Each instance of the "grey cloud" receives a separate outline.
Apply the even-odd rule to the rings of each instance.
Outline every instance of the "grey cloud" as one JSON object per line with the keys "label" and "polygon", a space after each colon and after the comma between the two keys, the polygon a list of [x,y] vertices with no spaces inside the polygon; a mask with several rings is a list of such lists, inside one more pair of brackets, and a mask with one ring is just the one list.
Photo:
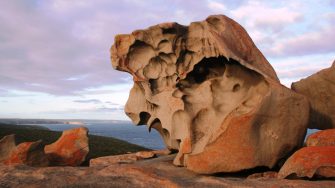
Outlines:
{"label": "grey cloud", "polygon": [[82,103],[89,103],[100,104],[103,102],[97,99],[88,99],[86,100],[73,100],[73,102]]}

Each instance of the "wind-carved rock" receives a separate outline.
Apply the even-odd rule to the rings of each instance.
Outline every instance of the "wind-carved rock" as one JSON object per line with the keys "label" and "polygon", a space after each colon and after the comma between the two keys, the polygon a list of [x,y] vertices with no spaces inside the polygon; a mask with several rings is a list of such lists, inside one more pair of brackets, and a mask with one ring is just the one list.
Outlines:
{"label": "wind-carved rock", "polygon": [[125,107],[125,111],[135,124],[140,125],[146,124],[150,130],[155,129],[159,132],[168,148],[179,150],[173,164],[180,166],[185,166],[189,169],[199,173],[234,172],[259,166],[274,167],[278,161],[286,157],[302,144],[305,135],[309,110],[307,99],[281,85],[274,70],[262,54],[257,48],[247,33],[238,23],[223,15],[209,16],[205,21],[191,23],[189,27],[173,23],[164,23],[123,35],[116,36],[111,51],[112,64],[115,69],[128,72],[133,76],[134,84]]}

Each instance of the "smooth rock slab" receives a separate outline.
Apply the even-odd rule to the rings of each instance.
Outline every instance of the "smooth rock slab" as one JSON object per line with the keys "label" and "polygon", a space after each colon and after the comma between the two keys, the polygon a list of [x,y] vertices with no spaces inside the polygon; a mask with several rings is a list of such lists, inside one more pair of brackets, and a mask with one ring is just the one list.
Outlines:
{"label": "smooth rock slab", "polygon": [[89,151],[88,138],[87,133],[88,135],[88,129],[84,127],[81,127],[63,131],[61,137],[55,142],[49,145],[46,145],[44,149],[45,152],[48,156],[51,165],[58,166],[78,166],[85,161],[86,156]]}
{"label": "smooth rock slab", "polygon": [[308,136],[307,140],[306,141],[306,145],[309,146],[335,146],[335,129],[327,129],[329,130],[324,130],[316,132]]}
{"label": "smooth rock slab", "polygon": [[310,147],[305,147],[299,150],[292,155],[284,164],[280,170],[278,174],[278,178],[284,178],[292,176],[293,177],[305,177],[312,178],[313,176],[329,178],[335,178],[335,146],[312,146]]}
{"label": "smooth rock slab", "polygon": [[308,77],[297,82],[292,83],[291,89],[295,91],[306,96],[309,100],[311,104],[310,121],[308,127],[314,129],[326,129],[335,128],[335,60],[333,64],[330,68],[324,69]]}
{"label": "smooth rock slab", "polygon": [[168,156],[155,159],[140,161],[133,164],[117,164],[106,167],[57,167],[35,168],[24,166],[10,167],[4,166],[0,166],[0,187],[8,187],[23,188],[27,187],[36,188],[43,188],[47,185],[54,187],[141,187],[146,188],[151,187],[155,188],[170,187],[197,187],[201,188],[206,187],[243,187],[247,188],[258,187],[282,187],[299,188],[303,187],[312,188],[318,187],[327,188],[331,188],[335,187],[335,181],[314,181],[294,180],[278,179],[272,178],[264,180],[254,179],[245,179],[244,177],[224,176],[207,176],[194,173],[183,168],[175,167],[172,163],[174,156]]}

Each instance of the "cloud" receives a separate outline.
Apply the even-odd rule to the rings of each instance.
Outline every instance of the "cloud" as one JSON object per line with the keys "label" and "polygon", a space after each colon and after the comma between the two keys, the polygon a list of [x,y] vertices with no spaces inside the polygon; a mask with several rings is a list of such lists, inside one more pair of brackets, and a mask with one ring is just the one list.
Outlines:
{"label": "cloud", "polygon": [[80,103],[89,103],[100,104],[103,102],[97,99],[88,99],[86,100],[73,100],[73,102]]}
{"label": "cloud", "polygon": [[220,12],[224,12],[227,8],[226,7],[223,3],[211,0],[208,2],[208,8],[214,11]]}
{"label": "cloud", "polygon": [[[8,91],[13,90],[40,92],[56,95],[80,95],[88,90],[108,85],[113,86],[124,84],[130,85],[132,81],[129,74],[113,70],[109,58],[109,49],[113,42],[114,36],[119,33],[129,33],[134,30],[144,28],[161,22],[176,21],[182,24],[188,24],[192,21],[202,20],[211,14],[225,14],[231,17],[244,26],[258,46],[266,56],[277,56],[285,58],[285,56],[315,53],[327,53],[335,50],[330,41],[334,41],[333,27],[329,28],[331,24],[335,25],[333,14],[325,11],[329,18],[321,19],[321,10],[314,9],[313,4],[299,2],[281,2],[234,0],[223,1],[219,0],[198,1],[184,0],[158,1],[154,0],[142,1],[131,0],[119,1],[98,0],[94,1],[84,0],[58,0],[50,1],[35,0],[27,2],[23,1],[1,1],[0,23],[1,27],[0,34],[0,89]],[[318,27],[306,24],[311,16],[324,21],[325,25]],[[299,28],[309,28],[305,31]],[[326,6],[324,3],[319,6]]]}
{"label": "cloud", "polygon": [[275,44],[270,50],[269,54],[280,56],[295,56],[313,54],[329,53],[335,51],[335,47],[334,43],[335,39],[335,25],[328,25],[323,27],[316,31],[309,32],[285,39],[280,43]]}

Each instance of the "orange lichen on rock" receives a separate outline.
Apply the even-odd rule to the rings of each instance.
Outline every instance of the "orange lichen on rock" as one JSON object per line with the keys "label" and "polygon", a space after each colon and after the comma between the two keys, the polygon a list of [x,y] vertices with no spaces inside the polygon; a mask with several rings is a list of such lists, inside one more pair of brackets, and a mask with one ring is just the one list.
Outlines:
{"label": "orange lichen on rock", "polygon": [[309,146],[335,146],[335,129],[329,129],[327,130],[319,131],[308,136],[308,137],[306,141],[306,145]]}
{"label": "orange lichen on rock", "polygon": [[45,146],[44,150],[48,157],[52,165],[63,166],[77,166],[81,164],[85,159],[89,151],[88,139],[87,135],[88,133],[88,129],[84,127],[80,127],[72,129],[63,131],[62,136],[55,142],[49,145]]}
{"label": "orange lichen on rock", "polygon": [[15,137],[15,135],[8,135],[10,136],[5,136],[0,142],[0,163],[7,165],[19,165],[23,164],[31,166],[48,166],[49,162],[43,150],[43,146],[41,141],[31,142],[25,142],[20,144],[16,146]]}
{"label": "orange lichen on rock", "polygon": [[280,170],[278,174],[278,178],[284,178],[292,176],[313,178],[311,177],[316,176],[320,176],[328,178],[335,178],[335,146],[312,146],[310,147],[305,147],[301,149],[296,152],[288,159]]}

